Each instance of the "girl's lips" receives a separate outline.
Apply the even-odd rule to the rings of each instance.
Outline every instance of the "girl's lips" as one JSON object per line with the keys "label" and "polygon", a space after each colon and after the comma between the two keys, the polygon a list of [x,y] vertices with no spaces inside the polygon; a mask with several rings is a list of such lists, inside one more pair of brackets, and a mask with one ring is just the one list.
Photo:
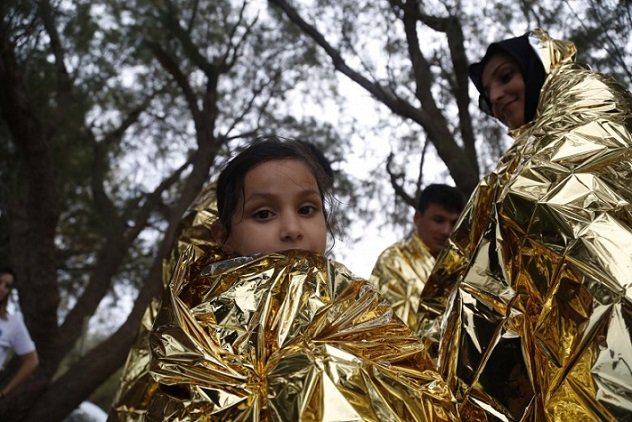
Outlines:
{"label": "girl's lips", "polygon": [[[504,118],[504,115],[506,110],[509,105],[517,100],[518,99],[514,99],[503,103],[498,106],[496,106],[492,105],[492,112],[494,116],[500,119]],[[495,113],[494,110],[499,110]]]}

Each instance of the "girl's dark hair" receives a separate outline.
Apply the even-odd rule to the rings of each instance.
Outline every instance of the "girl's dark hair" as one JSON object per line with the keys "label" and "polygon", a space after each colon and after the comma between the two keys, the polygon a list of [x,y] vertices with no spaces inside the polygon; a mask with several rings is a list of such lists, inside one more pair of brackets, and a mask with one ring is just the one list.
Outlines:
{"label": "girl's dark hair", "polygon": [[329,231],[332,232],[328,211],[332,196],[331,191],[333,184],[333,172],[329,162],[319,149],[305,141],[274,136],[265,136],[256,139],[252,144],[229,161],[220,174],[217,183],[217,205],[219,217],[219,221],[226,231],[226,236],[230,235],[232,218],[240,199],[244,200],[244,180],[247,172],[258,165],[269,161],[287,159],[298,159],[305,163],[310,169],[315,177],[323,204],[323,210]]}
{"label": "girl's dark hair", "polygon": [[480,94],[479,101],[479,108],[486,113],[493,116],[491,109],[491,104],[485,93],[482,80],[483,71],[488,61],[496,54],[503,54],[510,57],[518,66],[523,77],[525,85],[525,109],[524,111],[525,123],[529,122],[535,118],[540,93],[546,77],[545,70],[539,55],[536,52],[529,40],[530,32],[521,36],[507,39],[490,44],[484,56],[478,63],[474,63],[469,66],[469,75]]}

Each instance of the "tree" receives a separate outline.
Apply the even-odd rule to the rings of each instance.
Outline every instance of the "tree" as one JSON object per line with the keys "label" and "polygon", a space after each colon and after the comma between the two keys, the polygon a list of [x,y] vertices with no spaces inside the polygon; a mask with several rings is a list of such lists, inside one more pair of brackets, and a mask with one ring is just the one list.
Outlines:
{"label": "tree", "polygon": [[407,176],[405,154],[392,154],[387,161],[385,168],[398,201],[410,204],[422,186],[426,153],[430,144],[458,187],[469,194],[477,183],[482,169],[487,172],[508,144],[504,130],[474,108],[466,69],[469,63],[482,56],[486,45],[492,41],[520,34],[535,26],[545,27],[558,36],[570,38],[587,51],[582,57],[588,62],[594,61],[617,75],[620,80],[630,82],[629,60],[631,16],[630,1],[597,2],[590,0],[579,2],[546,2],[542,1],[496,2],[435,1],[395,0],[380,2],[358,1],[318,2],[309,5],[281,0],[268,0],[280,13],[278,18],[294,23],[327,56],[335,69],[361,87],[390,111],[389,119],[396,115],[408,124],[408,132],[401,134],[400,150],[410,151],[412,138],[419,162],[417,175]]}
{"label": "tree", "polygon": [[[147,304],[162,291],[162,262],[171,249],[178,221],[210,176],[230,152],[258,134],[282,128],[286,135],[318,133],[320,141],[332,145],[337,136],[332,128],[309,119],[291,118],[285,99],[306,75],[317,76],[310,67],[309,48],[297,54],[300,41],[268,26],[247,3],[200,1],[183,2],[157,1],[112,2],[98,5],[88,1],[56,2],[45,0],[5,2],[0,7],[0,99],[0,155],[5,166],[0,172],[0,223],[9,233],[0,237],[17,273],[21,308],[42,361],[34,376],[18,392],[0,403],[0,419],[61,420],[123,364]],[[68,358],[100,303],[123,285],[138,288],[132,311],[121,326],[98,345],[74,360]]]}
{"label": "tree", "polygon": [[[397,68],[388,68],[382,77],[372,76],[378,74],[375,69],[365,68],[365,74],[352,68],[343,57],[343,53],[354,54],[358,34],[353,34],[351,5],[341,5],[342,20],[340,42],[337,48],[330,44],[319,30],[302,18],[294,7],[284,0],[269,0],[320,46],[332,60],[335,68],[371,93],[373,97],[384,104],[395,114],[418,124],[445,164],[458,187],[468,193],[472,191],[478,180],[479,172],[469,106],[469,97],[467,75],[467,64],[462,27],[458,15],[432,16],[421,11],[419,3],[412,1],[405,2],[391,1],[390,7],[380,6],[373,16],[385,16],[385,23],[372,21],[383,30],[387,28],[404,39],[397,40],[388,38],[379,40],[386,44],[385,53],[401,53],[403,48],[407,49],[410,70],[402,69],[398,63]],[[439,49],[433,50],[436,55],[429,57],[422,53],[417,26],[419,22],[446,36],[449,49],[447,59],[455,69],[446,82],[457,106],[457,113],[461,117],[456,124],[443,113],[442,105],[433,89],[437,80],[432,68],[440,63]],[[395,82],[399,76],[404,76],[400,81],[411,82],[410,90]],[[367,3],[356,4],[357,9],[364,10],[372,7]],[[369,62],[360,58],[362,64]],[[446,87],[438,86],[439,91]]]}
{"label": "tree", "polygon": [[[161,265],[173,243],[178,221],[201,187],[233,151],[258,134],[272,132],[318,140],[341,170],[351,147],[344,141],[354,133],[355,126],[334,128],[296,106],[305,103],[320,105],[342,115],[345,105],[335,101],[336,73],[344,74],[376,99],[382,116],[373,130],[389,132],[398,144],[383,173],[404,199],[382,194],[380,181],[345,178],[339,170],[338,181],[345,191],[343,201],[362,220],[369,221],[368,200],[384,204],[409,202],[425,180],[436,153],[459,188],[469,193],[507,145],[502,128],[476,110],[466,72],[467,63],[480,56],[486,43],[541,23],[559,36],[570,36],[587,50],[584,61],[597,63],[629,82],[630,2],[488,2],[392,0],[385,2],[336,0],[293,6],[284,0],[269,0],[270,10],[235,1],[111,0],[97,4],[87,1],[13,0],[0,4],[0,262],[16,267],[22,312],[40,351],[41,365],[34,377],[12,398],[0,403],[0,419],[58,420],[75,407],[123,363],[146,305],[161,291]],[[92,349],[76,356],[71,352],[95,314],[107,299],[116,302],[122,288],[136,292],[133,308],[123,324]],[[411,175],[411,165],[420,170]]]}

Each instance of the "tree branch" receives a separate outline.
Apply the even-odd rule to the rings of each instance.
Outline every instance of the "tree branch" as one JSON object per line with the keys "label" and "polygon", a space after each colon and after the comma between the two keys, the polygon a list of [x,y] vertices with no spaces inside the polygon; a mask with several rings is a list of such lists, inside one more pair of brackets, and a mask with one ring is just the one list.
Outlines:
{"label": "tree branch", "polygon": [[316,42],[327,54],[331,59],[335,68],[369,92],[377,99],[382,102],[390,108],[399,111],[397,114],[403,115],[417,121],[423,121],[428,118],[418,110],[396,96],[392,91],[385,89],[376,82],[372,82],[348,66],[345,61],[337,50],[327,42],[323,35],[313,26],[304,21],[297,11],[284,0],[267,0],[272,4],[282,10],[291,21],[295,24],[306,34]]}
{"label": "tree branch", "polygon": [[64,58],[65,54],[62,45],[55,23],[50,4],[48,0],[39,0],[39,11],[45,30],[49,37],[51,50],[55,59],[55,67],[57,70],[58,91],[64,96],[70,95],[73,83],[70,78],[69,73],[66,67]]}
{"label": "tree branch", "polygon": [[409,44],[409,52],[416,78],[417,88],[416,93],[422,105],[421,109],[416,108],[376,82],[372,82],[348,66],[338,51],[328,43],[322,34],[313,26],[304,21],[297,11],[284,0],[269,0],[267,1],[282,10],[288,18],[319,45],[331,58],[336,69],[344,74],[363,88],[398,115],[410,119],[423,127],[432,143],[435,147],[439,156],[448,168],[458,187],[465,192],[472,192],[478,181],[478,173],[454,139],[446,121],[445,117],[437,106],[429,87],[432,79],[428,64],[421,53],[416,33],[417,1],[409,0],[404,6],[404,22],[405,30]]}
{"label": "tree branch", "polygon": [[[0,19],[0,103],[0,110],[16,149],[16,156],[20,164],[20,184],[16,184],[17,191],[11,193],[12,202],[9,211],[9,224],[12,259],[19,281],[29,288],[20,289],[20,299],[26,322],[36,343],[44,349],[55,343],[57,328],[57,309],[59,302],[59,294],[56,281],[55,254],[55,231],[59,217],[59,212],[51,147],[51,141],[46,135],[41,121],[37,115],[36,108],[29,97],[29,92],[23,79],[23,73],[17,61],[13,43],[10,41],[9,28]],[[41,371],[55,370],[45,363],[46,357],[42,356]]]}
{"label": "tree branch", "polygon": [[148,194],[134,221],[134,225],[125,233],[120,233],[110,239],[104,246],[98,255],[96,264],[88,285],[76,304],[67,316],[59,331],[59,337],[64,339],[65,347],[60,348],[60,358],[65,355],[82,333],[80,329],[86,319],[93,315],[98,305],[110,288],[112,278],[118,271],[129,249],[142,231],[147,225],[149,217],[160,205],[160,196],[177,182],[182,174],[191,164],[193,160],[189,159],[160,184],[154,191]]}
{"label": "tree branch", "polygon": [[179,24],[179,15],[175,7],[170,1],[166,10],[162,12],[161,16],[167,30],[170,31],[181,44],[187,57],[208,77],[206,78],[216,77],[218,70],[217,66],[211,62],[210,62],[202,55],[197,47],[192,40],[190,34]]}
{"label": "tree branch", "polygon": [[409,195],[405,190],[403,186],[397,181],[403,178],[403,174],[397,174],[393,173],[391,167],[394,156],[394,154],[392,151],[387,158],[386,167],[387,172],[389,176],[390,182],[395,192],[396,196],[400,197],[404,202],[414,208],[415,206],[415,202],[414,198]]}
{"label": "tree branch", "polygon": [[[224,73],[229,71],[234,65],[239,57],[238,52],[251,32],[258,19],[258,15],[247,25],[245,25],[245,31],[237,42],[236,44],[229,43],[226,49],[226,51],[219,65],[220,71]],[[232,41],[238,28],[244,20],[244,13],[248,2],[244,1],[240,10],[238,20],[233,26],[229,34],[228,39]]]}
{"label": "tree branch", "polygon": [[233,120],[228,129],[225,133],[228,134],[240,123],[244,120],[245,116],[254,108],[254,104],[259,95],[263,92],[265,88],[270,86],[274,84],[274,82],[281,71],[280,69],[276,74],[269,78],[267,82],[263,83],[258,87],[253,87],[252,95],[245,104],[238,108],[242,111]]}
{"label": "tree branch", "polygon": [[453,92],[457,106],[458,114],[459,128],[463,142],[465,154],[478,175],[479,171],[475,141],[471,115],[469,111],[470,99],[469,95],[468,60],[465,52],[464,39],[461,23],[457,17],[453,17],[445,20],[445,32],[447,39],[453,66],[453,75],[455,82]]}
{"label": "tree branch", "polygon": [[182,72],[174,59],[157,43],[153,41],[145,40],[145,44],[149,48],[165,71],[171,75],[182,91],[195,123],[198,124],[200,112],[195,94],[186,77]]}

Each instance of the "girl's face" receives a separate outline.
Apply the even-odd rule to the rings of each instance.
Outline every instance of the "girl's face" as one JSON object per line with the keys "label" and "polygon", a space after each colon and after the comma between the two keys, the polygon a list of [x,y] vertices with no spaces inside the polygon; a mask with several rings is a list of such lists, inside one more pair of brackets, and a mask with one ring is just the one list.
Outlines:
{"label": "girl's face", "polygon": [[232,218],[231,232],[225,243],[228,250],[243,255],[274,252],[292,249],[299,249],[324,254],[326,247],[327,227],[319,188],[315,177],[310,169],[302,160],[290,158],[268,161],[254,167],[247,172],[244,179],[243,197],[238,203]]}
{"label": "girl's face", "polygon": [[9,293],[11,289],[13,282],[13,276],[9,273],[3,273],[1,274],[0,275],[0,301],[3,301]]}
{"label": "girl's face", "polygon": [[517,64],[510,57],[503,54],[496,54],[490,58],[483,69],[482,80],[484,92],[491,105],[493,115],[506,125],[511,129],[515,129],[525,124],[525,85],[523,76]]}

